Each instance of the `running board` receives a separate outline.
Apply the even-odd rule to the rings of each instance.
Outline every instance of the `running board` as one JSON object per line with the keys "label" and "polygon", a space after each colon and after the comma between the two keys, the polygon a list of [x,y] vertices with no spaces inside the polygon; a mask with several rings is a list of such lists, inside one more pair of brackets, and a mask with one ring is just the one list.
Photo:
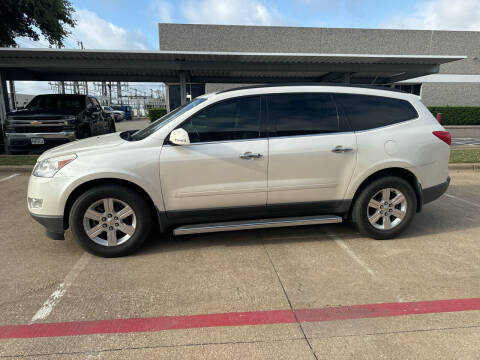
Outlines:
{"label": "running board", "polygon": [[242,221],[223,222],[198,224],[182,226],[174,229],[173,234],[178,235],[215,232],[243,230],[265,228],[312,225],[336,223],[342,222],[342,217],[331,215],[322,215],[320,216],[294,217],[285,218],[261,219]]}

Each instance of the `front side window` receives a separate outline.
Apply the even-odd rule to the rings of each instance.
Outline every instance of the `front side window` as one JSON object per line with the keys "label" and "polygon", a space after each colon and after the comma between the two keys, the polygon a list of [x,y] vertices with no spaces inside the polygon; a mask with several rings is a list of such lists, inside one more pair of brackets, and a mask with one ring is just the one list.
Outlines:
{"label": "front side window", "polygon": [[128,140],[133,141],[143,140],[144,139],[157,131],[167,124],[174,120],[188,111],[197,106],[207,100],[204,98],[197,98],[187,103],[168,113],[162,117],[153,122],[149,125],[143,129],[136,132],[130,136],[129,136]]}
{"label": "front side window", "polygon": [[260,108],[261,106],[260,97],[254,96],[227,100],[211,106],[193,116],[182,125],[189,135],[191,143],[253,139],[261,137],[261,125]]}
{"label": "front side window", "polygon": [[411,120],[418,117],[417,112],[409,102],[405,100],[379,96],[348,94],[336,94],[335,97],[341,104],[352,127],[356,131],[367,130],[385,126],[391,125],[405,121]]}
{"label": "front side window", "polygon": [[275,136],[292,136],[318,134],[338,132],[347,130],[343,120],[339,117],[336,106],[330,94],[316,93],[308,94],[278,94],[269,96],[268,103],[268,115],[270,122],[273,126]]}

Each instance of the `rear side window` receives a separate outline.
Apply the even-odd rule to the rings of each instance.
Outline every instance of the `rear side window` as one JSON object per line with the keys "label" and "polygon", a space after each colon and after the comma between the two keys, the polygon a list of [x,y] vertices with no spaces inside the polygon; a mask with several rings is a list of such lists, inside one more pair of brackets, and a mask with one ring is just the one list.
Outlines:
{"label": "rear side window", "polygon": [[378,96],[361,95],[351,94],[336,94],[334,98],[341,104],[354,131],[366,130],[391,125],[419,117],[418,114],[412,105],[408,101],[404,100]]}
{"label": "rear side window", "polygon": [[338,132],[346,130],[346,126],[338,114],[337,108],[331,94],[315,94],[286,94],[270,95],[268,99],[268,112],[270,122],[276,131],[276,136],[286,136],[305,135]]}

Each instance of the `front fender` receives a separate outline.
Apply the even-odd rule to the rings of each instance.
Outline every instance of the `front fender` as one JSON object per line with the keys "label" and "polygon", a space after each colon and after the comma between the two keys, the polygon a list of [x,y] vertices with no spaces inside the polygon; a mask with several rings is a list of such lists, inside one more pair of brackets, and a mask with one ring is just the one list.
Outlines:
{"label": "front fender", "polygon": [[117,172],[97,170],[96,173],[86,174],[76,178],[64,189],[62,197],[59,203],[59,208],[65,209],[67,201],[73,192],[78,188],[84,184],[98,180],[106,183],[110,179],[113,181],[125,181],[136,185],[144,190],[150,198],[156,207],[160,212],[164,210],[163,202],[159,184],[157,185],[147,180],[149,178],[142,177],[135,173],[131,172]]}

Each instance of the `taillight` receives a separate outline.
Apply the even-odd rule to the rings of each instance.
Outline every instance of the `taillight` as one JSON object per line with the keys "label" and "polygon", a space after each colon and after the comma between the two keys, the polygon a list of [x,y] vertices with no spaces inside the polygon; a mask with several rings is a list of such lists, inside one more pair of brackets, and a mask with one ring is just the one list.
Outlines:
{"label": "taillight", "polygon": [[445,142],[446,144],[451,145],[451,136],[449,132],[447,131],[433,131],[433,134],[441,140]]}

